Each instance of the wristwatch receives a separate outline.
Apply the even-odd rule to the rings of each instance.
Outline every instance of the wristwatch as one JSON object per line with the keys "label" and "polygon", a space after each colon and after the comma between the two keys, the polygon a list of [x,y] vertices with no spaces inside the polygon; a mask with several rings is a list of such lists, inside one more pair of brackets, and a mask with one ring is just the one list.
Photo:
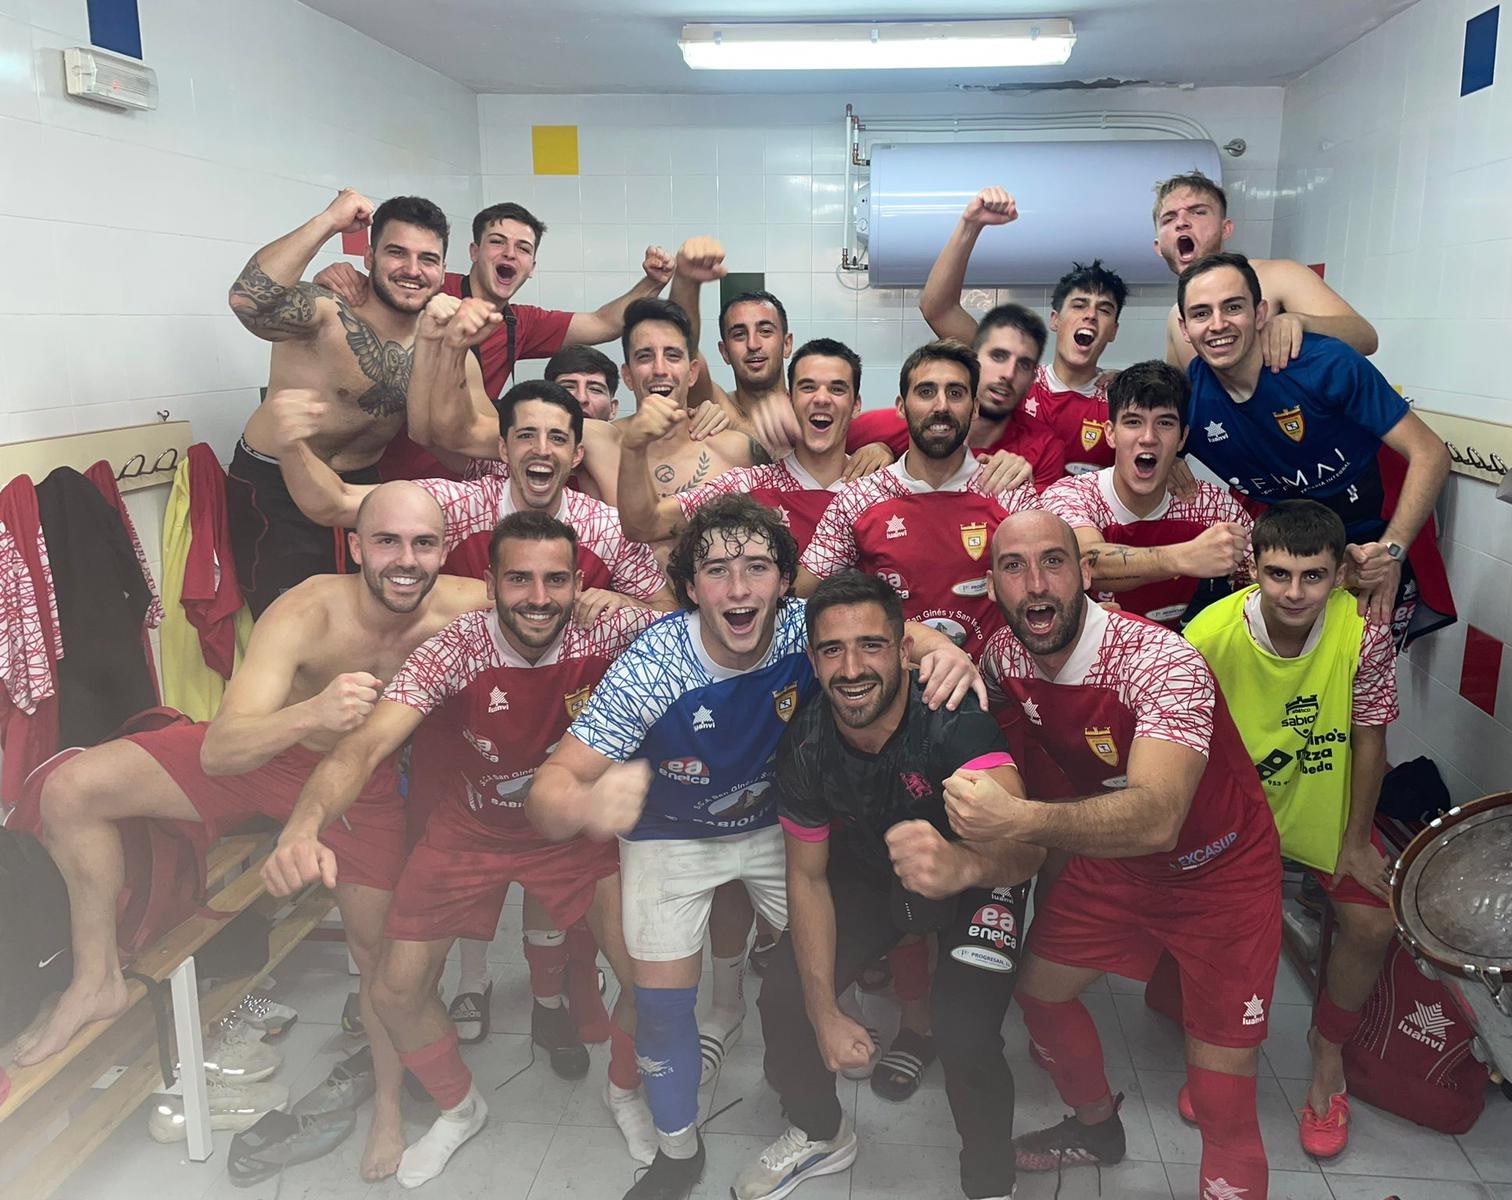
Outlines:
{"label": "wristwatch", "polygon": [[1391,542],[1386,544],[1386,549],[1389,557],[1396,562],[1401,563],[1405,556],[1405,548],[1396,542]]}

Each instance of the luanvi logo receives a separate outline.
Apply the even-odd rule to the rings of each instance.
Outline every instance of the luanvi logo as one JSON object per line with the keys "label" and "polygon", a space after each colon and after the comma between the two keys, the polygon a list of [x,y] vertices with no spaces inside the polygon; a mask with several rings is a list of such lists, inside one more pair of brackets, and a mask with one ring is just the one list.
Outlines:
{"label": "luanvi logo", "polygon": [[1446,1046],[1446,1032],[1455,1023],[1444,1015],[1442,1003],[1436,1003],[1429,1005],[1414,1001],[1414,1012],[1408,1014],[1399,1024],[1399,1031],[1437,1051],[1443,1051]]}

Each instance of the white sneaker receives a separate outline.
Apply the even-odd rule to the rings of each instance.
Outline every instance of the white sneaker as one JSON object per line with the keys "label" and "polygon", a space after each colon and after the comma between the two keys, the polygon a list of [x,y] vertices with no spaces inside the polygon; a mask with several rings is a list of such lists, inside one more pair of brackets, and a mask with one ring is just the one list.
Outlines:
{"label": "white sneaker", "polygon": [[278,1052],[261,1040],[262,1034],[233,1013],[219,1023],[215,1035],[205,1047],[206,1070],[230,1084],[254,1083],[267,1079],[283,1062]]}
{"label": "white sneaker", "polygon": [[486,1104],[474,1085],[465,1100],[454,1109],[442,1112],[423,1136],[404,1150],[395,1178],[399,1185],[407,1189],[419,1187],[438,1176],[457,1150],[481,1130],[489,1115]]}
{"label": "white sneaker", "polygon": [[236,1011],[248,1025],[257,1030],[264,1039],[276,1039],[286,1034],[299,1019],[296,1009],[271,1000],[264,994],[255,992],[246,994]]}
{"label": "white sneaker", "polygon": [[[287,1087],[273,1083],[231,1084],[211,1075],[207,1080],[211,1130],[242,1131],[248,1129],[270,1110],[286,1110],[289,1100]],[[153,1140],[162,1143],[182,1141],[188,1136],[182,1096],[162,1095],[157,1097],[149,1114],[148,1131]]]}
{"label": "white sneaker", "polygon": [[810,1140],[804,1132],[792,1126],[763,1152],[757,1160],[740,1173],[731,1190],[732,1200],[777,1200],[788,1195],[807,1179],[837,1173],[849,1168],[857,1156],[857,1140],[848,1120],[843,1118],[835,1139],[824,1141]]}
{"label": "white sneaker", "polygon": [[654,1161],[659,1144],[653,1118],[641,1087],[627,1093],[607,1081],[603,1098],[624,1138],[630,1155],[637,1162],[648,1166]]}

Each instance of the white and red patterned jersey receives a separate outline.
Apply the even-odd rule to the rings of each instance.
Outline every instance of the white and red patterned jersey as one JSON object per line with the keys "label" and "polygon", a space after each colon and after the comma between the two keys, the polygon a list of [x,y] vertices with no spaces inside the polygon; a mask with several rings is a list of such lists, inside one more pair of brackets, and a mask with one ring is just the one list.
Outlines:
{"label": "white and red patterned jersey", "polygon": [[686,519],[716,496],[745,493],[760,503],[777,510],[795,538],[800,554],[809,546],[821,516],[845,485],[841,478],[828,486],[821,484],[799,463],[795,454],[790,454],[774,463],[731,469],[691,489],[673,495]]}
{"label": "white and red patterned jersey", "polygon": [[[39,523],[34,530],[35,550],[42,569],[42,579],[35,579],[17,538],[26,536],[24,531],[13,531],[0,521],[0,684],[5,700],[27,714],[35,712],[38,704],[56,693],[55,662],[63,657],[56,599],[46,545]],[[47,609],[44,613],[40,601],[45,594]]]}
{"label": "white and red patterned jersey", "polygon": [[492,840],[503,838],[532,844],[543,840],[526,818],[524,804],[535,770],[547,759],[612,662],[646,628],[665,613],[629,606],[603,616],[588,629],[569,621],[555,643],[532,665],[506,641],[495,609],[465,613],[414,650],[383,692],[384,698],[427,713],[423,760],[412,764],[412,787],[426,790],[445,820]]}
{"label": "white and red patterned jersey", "polygon": [[1035,379],[1021,406],[1026,415],[1048,427],[1061,443],[1067,473],[1078,475],[1113,465],[1113,451],[1106,438],[1104,425],[1110,419],[1106,390],[1101,373],[1084,389],[1070,388],[1061,382],[1050,367],[1042,364],[1037,368]]}
{"label": "white and red patterned jersey", "polygon": [[938,628],[977,659],[992,632],[1001,625],[1001,613],[989,596],[986,576],[990,566],[990,544],[996,528],[1008,515],[1042,506],[1032,483],[992,495],[980,486],[984,468],[968,454],[957,473],[937,488],[908,474],[906,458],[844,487],[825,511],[800,562],[819,579],[853,567],[886,579],[900,593],[906,617]]}
{"label": "white and red patterned jersey", "polygon": [[[1162,547],[1188,542],[1219,522],[1238,523],[1249,531],[1254,521],[1229,493],[1206,481],[1197,481],[1197,494],[1189,500],[1177,499],[1169,490],[1156,508],[1142,518],[1127,508],[1116,493],[1113,466],[1094,472],[1068,476],[1051,486],[1042,496],[1043,506],[1067,522],[1073,529],[1094,528],[1107,543],[1132,547]],[[1120,593],[1093,591],[1098,601],[1117,601],[1124,610],[1176,628],[1196,592],[1199,582],[1196,578],[1179,577],[1152,582]],[[1235,589],[1247,585],[1253,577],[1253,561],[1249,553],[1232,578]]]}
{"label": "white and red patterned jersey", "polygon": [[1273,819],[1245,747],[1203,656],[1179,635],[1143,618],[1106,610],[1088,602],[1082,634],[1054,680],[1043,677],[1030,653],[1006,626],[992,636],[981,662],[991,705],[1033,799],[1070,799],[1126,788],[1129,754],[1135,739],[1151,738],[1180,744],[1203,754],[1209,759],[1173,850],[1118,861],[1124,868],[1155,881],[1177,881],[1208,872],[1273,833]]}
{"label": "white and red patterned jersey", "polygon": [[[1394,723],[1400,716],[1397,683],[1397,653],[1390,625],[1367,620],[1362,630],[1358,666],[1352,686],[1351,722],[1363,726],[1384,726]],[[1278,654],[1263,616],[1259,589],[1249,593],[1244,602],[1243,613],[1247,630],[1256,644],[1272,655]],[[1319,643],[1323,629],[1324,620],[1321,615],[1302,647],[1301,654],[1307,654]]]}
{"label": "white and red patterned jersey", "polygon": [[[554,516],[573,527],[578,536],[578,564],[583,574],[583,586],[612,590],[642,600],[650,600],[664,584],[664,576],[648,546],[630,540],[624,532],[616,509],[580,492],[564,489]],[[452,574],[484,579],[488,576],[488,545],[497,522],[516,509],[508,477],[490,475],[467,481],[428,479],[414,481],[438,500],[445,517],[445,547],[449,556],[443,569]]]}

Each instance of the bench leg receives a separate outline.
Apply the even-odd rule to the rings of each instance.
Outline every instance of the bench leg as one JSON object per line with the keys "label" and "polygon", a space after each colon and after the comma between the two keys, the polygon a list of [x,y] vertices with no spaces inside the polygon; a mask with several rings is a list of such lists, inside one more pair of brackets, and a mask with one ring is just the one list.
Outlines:
{"label": "bench leg", "polygon": [[170,980],[189,1156],[192,1161],[204,1162],[213,1154],[213,1147],[205,1072],[205,1061],[195,959],[191,955],[173,971]]}

